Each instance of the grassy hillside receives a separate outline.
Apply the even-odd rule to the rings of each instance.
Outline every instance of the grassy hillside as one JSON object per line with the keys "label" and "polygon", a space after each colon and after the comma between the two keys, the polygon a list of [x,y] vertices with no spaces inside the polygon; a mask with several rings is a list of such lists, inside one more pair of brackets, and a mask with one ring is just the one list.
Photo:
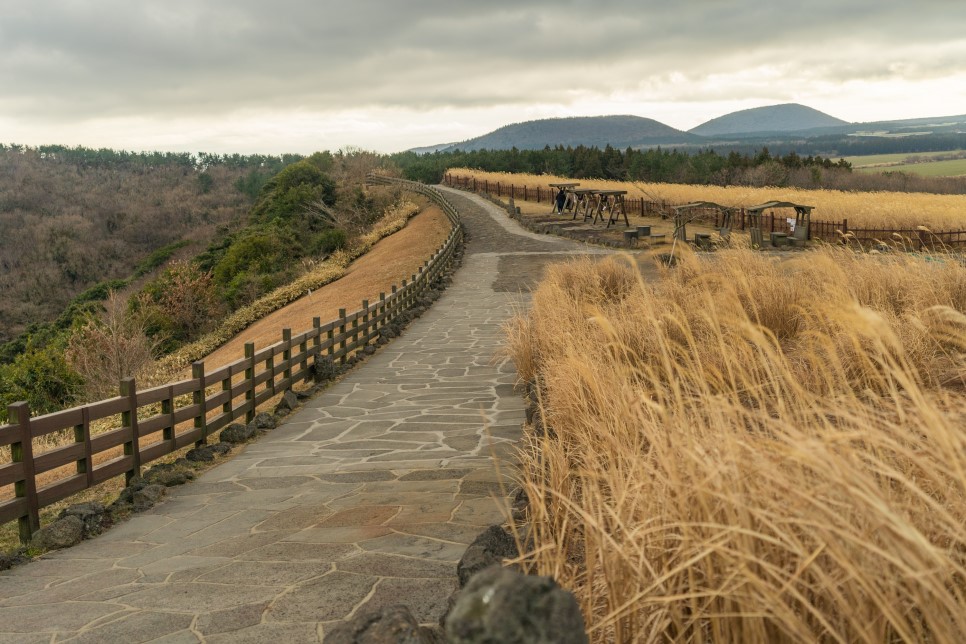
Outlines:
{"label": "grassy hillside", "polygon": [[245,187],[256,190],[275,171],[242,164],[213,163],[204,168],[185,155],[138,156],[110,151],[47,150],[0,147],[0,293],[0,344],[17,336],[30,325],[54,320],[76,296],[100,283],[127,278],[139,270],[152,269],[185,244],[199,253],[221,230],[235,225],[244,217],[253,200]]}

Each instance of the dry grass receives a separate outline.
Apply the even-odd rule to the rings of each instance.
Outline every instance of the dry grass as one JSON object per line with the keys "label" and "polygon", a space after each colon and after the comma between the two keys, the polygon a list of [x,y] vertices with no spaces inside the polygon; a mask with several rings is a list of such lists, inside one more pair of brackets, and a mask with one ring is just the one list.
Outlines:
{"label": "dry grass", "polygon": [[966,270],[958,264],[853,255],[845,251],[822,250],[780,264],[749,251],[722,251],[706,262],[687,255],[656,284],[645,284],[629,261],[579,262],[554,267],[534,295],[533,310],[509,325],[510,347],[523,378],[538,382],[549,436],[530,435],[523,468],[537,550],[528,558],[537,572],[550,574],[577,593],[594,641],[657,641],[962,641],[966,625],[966,452],[963,350],[966,346]]}
{"label": "dry grass", "polygon": [[[782,200],[814,206],[813,216],[816,220],[837,221],[848,219],[849,228],[912,228],[924,226],[932,230],[955,230],[966,229],[966,195],[944,195],[920,193],[880,192],[849,192],[834,190],[787,188],[763,188],[736,186],[727,187],[698,185],[610,181],[580,179],[581,188],[618,189],[628,190],[628,198],[664,201],[672,205],[698,201],[712,201],[726,206],[747,207],[774,200]],[[454,175],[476,177],[478,181],[483,180],[523,186],[547,188],[549,183],[574,180],[557,176],[486,172],[462,168],[455,168],[449,171]]]}

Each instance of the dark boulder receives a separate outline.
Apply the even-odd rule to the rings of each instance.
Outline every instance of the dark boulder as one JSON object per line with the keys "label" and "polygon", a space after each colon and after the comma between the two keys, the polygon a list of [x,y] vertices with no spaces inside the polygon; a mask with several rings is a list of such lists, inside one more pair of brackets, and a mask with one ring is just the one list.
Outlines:
{"label": "dark boulder", "polygon": [[445,632],[449,642],[455,644],[585,644],[589,641],[585,632],[583,619],[575,597],[569,592],[560,588],[551,577],[529,576],[504,568],[494,566],[475,575],[460,593],[445,620]]}
{"label": "dark boulder", "polygon": [[516,543],[512,535],[499,525],[492,525],[477,536],[464,553],[457,565],[457,574],[461,588],[465,586],[474,574],[493,565],[502,565],[503,559],[519,557],[519,553]]}
{"label": "dark boulder", "polygon": [[325,633],[325,644],[434,644],[440,641],[438,635],[420,627],[411,613],[405,606],[395,605],[372,610],[362,611],[350,620]]}
{"label": "dark boulder", "polygon": [[77,516],[70,515],[56,520],[34,533],[30,543],[32,547],[42,551],[55,550],[74,546],[82,540],[84,529],[84,521]]}

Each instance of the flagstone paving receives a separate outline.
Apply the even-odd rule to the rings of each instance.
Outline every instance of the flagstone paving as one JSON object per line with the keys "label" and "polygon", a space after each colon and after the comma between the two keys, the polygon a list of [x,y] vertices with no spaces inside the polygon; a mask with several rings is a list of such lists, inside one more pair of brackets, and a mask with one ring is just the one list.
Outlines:
{"label": "flagstone paving", "polygon": [[421,623],[435,623],[446,609],[447,598],[456,587],[456,564],[468,544],[489,524],[503,522],[512,481],[514,444],[520,438],[524,409],[511,362],[500,354],[503,321],[526,306],[529,289],[547,263],[580,252],[597,252],[569,241],[528,233],[482,198],[443,188],[462,215],[468,234],[464,265],[442,297],[402,335],[326,391],[311,400],[276,429],[189,485],[171,489],[164,502],[94,539],[0,574],[0,642],[302,642],[319,641],[327,628],[353,615],[362,607],[405,603]]}

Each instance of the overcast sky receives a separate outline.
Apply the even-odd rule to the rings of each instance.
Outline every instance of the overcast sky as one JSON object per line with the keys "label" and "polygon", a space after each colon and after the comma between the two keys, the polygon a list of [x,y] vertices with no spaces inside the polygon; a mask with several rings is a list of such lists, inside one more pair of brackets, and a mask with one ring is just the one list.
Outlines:
{"label": "overcast sky", "polygon": [[730,111],[793,101],[850,121],[966,114],[966,0],[544,0],[353,0],[0,0],[0,142],[34,145],[56,143],[128,149],[255,153],[308,152],[352,146],[385,152],[476,137],[508,123],[557,116],[635,114],[685,130]]}

